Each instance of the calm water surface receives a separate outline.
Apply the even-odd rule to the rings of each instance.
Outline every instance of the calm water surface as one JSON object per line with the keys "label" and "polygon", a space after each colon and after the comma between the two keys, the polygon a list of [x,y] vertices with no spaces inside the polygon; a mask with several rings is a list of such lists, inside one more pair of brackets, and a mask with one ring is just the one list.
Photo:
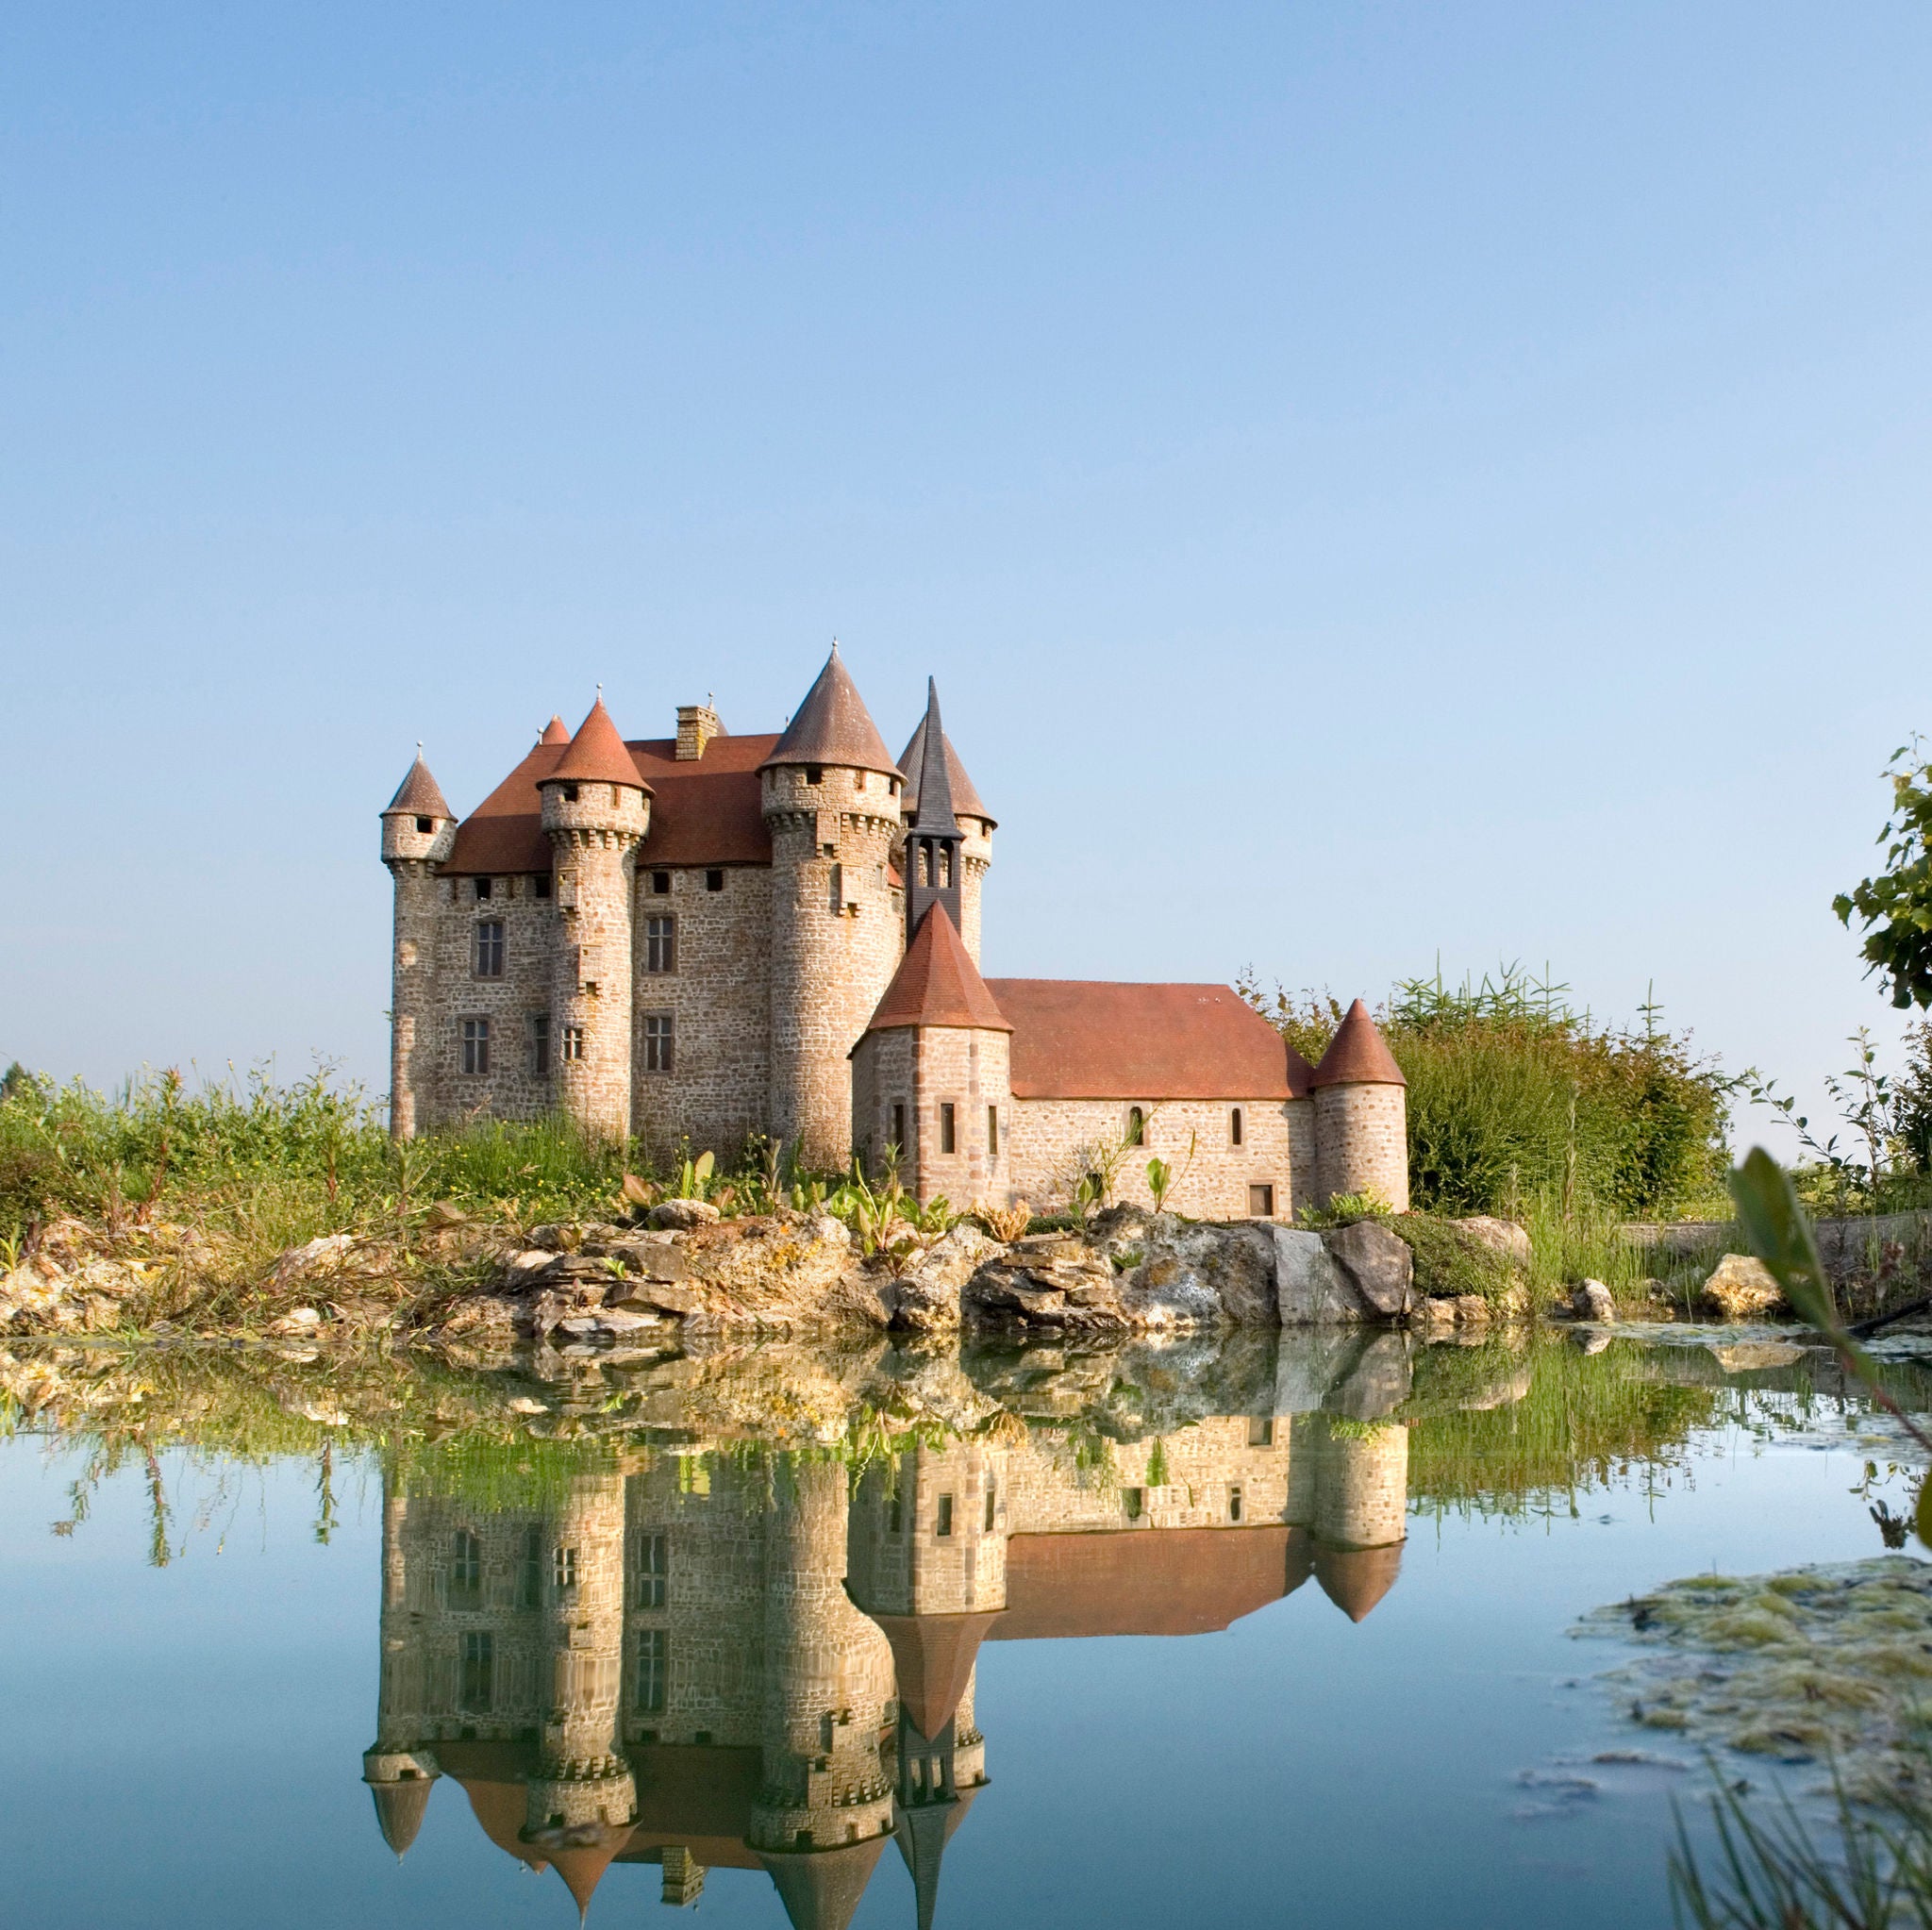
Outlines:
{"label": "calm water surface", "polygon": [[740,1358],[338,1385],[319,1363],[1,1355],[13,1430],[0,1444],[0,1699],[8,1922],[136,1926],[428,1924],[630,1922],[684,1907],[729,1925],[1254,1923],[1611,1926],[1669,1922],[1664,1866],[1672,1797],[1696,1794],[1698,1772],[1591,1759],[1657,1745],[1592,1679],[1623,1655],[1568,1632],[1585,1611],[1677,1576],[1878,1554],[1870,1496],[1905,1497],[1873,1418],[1828,1390],[1828,1362],[1619,1341],[1609,1351],[1307,1347],[908,1359],[763,1349]]}

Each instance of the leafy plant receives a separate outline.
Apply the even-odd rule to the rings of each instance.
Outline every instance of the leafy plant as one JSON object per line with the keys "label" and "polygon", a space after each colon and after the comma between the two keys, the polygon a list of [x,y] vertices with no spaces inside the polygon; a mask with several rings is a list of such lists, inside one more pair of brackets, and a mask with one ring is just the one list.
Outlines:
{"label": "leafy plant", "polygon": [[1886,847],[1886,870],[1834,898],[1833,908],[1849,930],[1856,915],[1866,933],[1861,948],[1870,973],[1887,982],[1893,1006],[1932,1007],[1932,763],[1922,762],[1922,745],[1916,737],[1894,752],[1886,769],[1892,790],[1892,812],[1875,840]]}
{"label": "leafy plant", "polygon": [[1025,1235],[1033,1218],[1031,1205],[1023,1199],[1007,1207],[992,1206],[983,1203],[976,1204],[973,1211],[990,1235],[1003,1243],[1010,1244]]}
{"label": "leafy plant", "polygon": [[1171,1163],[1157,1156],[1147,1162],[1146,1174],[1155,1212],[1162,1212],[1169,1195],[1185,1180],[1194,1162],[1197,1151],[1197,1134],[1191,1133],[1187,1156],[1177,1172]]}
{"label": "leafy plant", "polygon": [[709,1151],[704,1151],[693,1159],[687,1156],[678,1162],[672,1184],[671,1197],[682,1200],[706,1200],[710,1193],[715,1167],[715,1156]]}
{"label": "leafy plant", "polygon": [[1298,1222],[1303,1227],[1319,1230],[1342,1227],[1368,1219],[1389,1219],[1394,1217],[1394,1208],[1387,1199],[1371,1189],[1358,1191],[1334,1194],[1324,1204],[1306,1203],[1297,1214]]}

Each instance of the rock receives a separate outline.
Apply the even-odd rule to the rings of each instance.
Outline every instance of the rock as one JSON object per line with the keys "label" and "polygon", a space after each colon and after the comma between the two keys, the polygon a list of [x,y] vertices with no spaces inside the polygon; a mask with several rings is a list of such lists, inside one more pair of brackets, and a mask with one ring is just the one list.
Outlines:
{"label": "rock", "polygon": [[505,1269],[507,1281],[513,1287],[530,1284],[557,1256],[553,1251],[538,1248],[532,1248],[512,1255],[506,1263]]}
{"label": "rock", "polygon": [[271,1324],[268,1332],[278,1337],[304,1337],[311,1335],[323,1324],[323,1316],[315,1307],[304,1306],[296,1307]]}
{"label": "rock", "polygon": [[1792,1343],[1778,1341],[1745,1341],[1716,1347],[1712,1350],[1714,1356],[1726,1373],[1739,1373],[1777,1368],[1795,1364],[1805,1357],[1806,1349]]}
{"label": "rock", "polygon": [[1405,1333],[1385,1332],[1370,1337],[1358,1356],[1329,1393],[1324,1404],[1328,1411],[1364,1422],[1379,1421],[1389,1415],[1409,1396],[1412,1381],[1410,1339]]}
{"label": "rock", "polygon": [[708,1202],[695,1199],[671,1199],[660,1203],[649,1210],[646,1223],[653,1228],[690,1231],[718,1223],[722,1218],[719,1208]]}
{"label": "rock", "polygon": [[1451,1220],[1448,1223],[1460,1228],[1484,1245],[1526,1272],[1532,1259],[1532,1245],[1526,1230],[1515,1223],[1487,1215],[1478,1215]]}
{"label": "rock", "polygon": [[567,1243],[565,1228],[561,1224],[545,1223],[531,1227],[528,1237],[530,1247],[554,1254],[564,1251]]}
{"label": "rock", "polygon": [[1578,1321],[1598,1323],[1614,1323],[1618,1317],[1614,1299],[1605,1283],[1592,1279],[1583,1279],[1573,1290],[1570,1306],[1573,1317]]}
{"label": "rock", "polygon": [[[1119,1306],[1129,1323],[1166,1329],[1273,1323],[1276,1316],[1274,1255],[1269,1225],[1185,1223],[1165,1213],[1148,1218],[1141,1263],[1120,1280]],[[1055,1268],[1054,1282],[1070,1288],[1086,1282],[1111,1288],[1114,1280],[1110,1261],[1104,1252],[1080,1270],[1084,1282]]]}
{"label": "rock", "polygon": [[675,1235],[668,1232],[656,1238],[638,1237],[612,1242],[608,1256],[622,1262],[628,1274],[657,1282],[673,1283],[690,1279],[693,1271],[687,1248],[676,1241]]}
{"label": "rock", "polygon": [[286,1251],[278,1256],[272,1277],[272,1284],[279,1289],[301,1277],[337,1268],[355,1244],[353,1236],[343,1233],[320,1237],[299,1247]]}
{"label": "rock", "polygon": [[1486,1325],[1491,1322],[1492,1312],[1490,1303],[1479,1294],[1456,1295],[1451,1302],[1454,1323],[1458,1326],[1472,1326]]}
{"label": "rock", "polygon": [[641,1313],[654,1312],[686,1319],[699,1312],[703,1304],[700,1294],[691,1288],[650,1280],[627,1281],[607,1293],[605,1304],[607,1309],[619,1309]]}
{"label": "rock", "polygon": [[1324,1242],[1372,1315],[1393,1321],[1407,1315],[1413,1303],[1413,1255],[1407,1244],[1388,1228],[1371,1220],[1324,1234]]}
{"label": "rock", "polygon": [[981,1265],[1003,1250],[975,1227],[962,1221],[914,1263],[889,1291],[893,1329],[908,1332],[937,1332],[957,1328],[961,1323],[961,1298],[965,1286]]}
{"label": "rock", "polygon": [[1726,1321],[1737,1321],[1766,1313],[1782,1306],[1782,1290],[1762,1262],[1752,1256],[1733,1254],[1723,1256],[1702,1288],[1706,1298]]}
{"label": "rock", "polygon": [[1364,1319],[1364,1309],[1319,1233],[1276,1223],[1267,1229],[1273,1246],[1277,1318],[1283,1327],[1357,1323]]}

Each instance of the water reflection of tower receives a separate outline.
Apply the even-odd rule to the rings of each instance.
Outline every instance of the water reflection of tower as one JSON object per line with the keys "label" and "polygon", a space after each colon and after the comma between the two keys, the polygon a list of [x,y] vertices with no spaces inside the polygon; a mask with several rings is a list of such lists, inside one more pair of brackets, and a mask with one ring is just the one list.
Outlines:
{"label": "water reflection of tower", "polygon": [[1318,1411],[1293,1417],[1287,1520],[1311,1530],[1310,1567],[1324,1593],[1355,1622],[1361,1622],[1390,1590],[1398,1575],[1406,1532],[1408,1433],[1398,1423],[1365,1423]]}
{"label": "water reflection of tower", "polygon": [[931,1930],[943,1849],[985,1782],[984,1743],[973,1722],[974,1682],[978,1646],[1006,1606],[1008,1520],[1005,1450],[975,1440],[940,1449],[919,1447],[867,1471],[852,1501],[848,1584],[853,1598],[886,1634],[894,1660],[898,1692],[894,1824],[899,1846],[913,1880],[920,1930]]}

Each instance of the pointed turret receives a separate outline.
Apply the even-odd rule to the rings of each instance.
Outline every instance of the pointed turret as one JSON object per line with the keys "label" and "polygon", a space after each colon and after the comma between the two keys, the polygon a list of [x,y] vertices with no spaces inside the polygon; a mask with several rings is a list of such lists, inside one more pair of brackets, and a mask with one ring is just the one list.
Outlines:
{"label": "pointed turret", "polygon": [[424,759],[422,746],[419,742],[415,759],[382,815],[423,816],[447,820],[452,814],[441,790]]}
{"label": "pointed turret", "polygon": [[[978,819],[989,830],[996,825],[969,775],[950,738],[943,739],[945,767],[954,812],[961,819]],[[899,768],[906,781],[905,810],[908,817],[918,809],[920,779],[927,733],[927,721],[924,714],[899,760]]]}
{"label": "pointed turret", "polygon": [[927,908],[891,981],[867,1024],[868,1033],[908,1027],[929,1026],[991,1030],[1010,1034],[1013,1029],[965,949],[955,923],[941,904]]}
{"label": "pointed turret", "polygon": [[1406,1123],[1406,1082],[1362,1000],[1354,1001],[1310,1078],[1315,1103],[1316,1202],[1323,1205],[1339,1194],[1374,1193],[1398,1212],[1407,1210],[1409,1197]]}
{"label": "pointed turret", "polygon": [[896,783],[900,775],[857,688],[842,662],[835,642],[826,662],[761,769],[791,766],[831,767],[882,774]]}
{"label": "pointed turret", "polygon": [[1393,1586],[1399,1574],[1404,1545],[1398,1544],[1364,1549],[1341,1549],[1316,1544],[1313,1559],[1313,1572],[1325,1596],[1356,1623],[1363,1622]]}
{"label": "pointed turret", "polygon": [[922,727],[921,760],[917,774],[918,805],[907,830],[904,863],[908,943],[918,932],[929,907],[941,905],[947,912],[957,932],[963,924],[963,832],[956,815],[935,681],[929,677],[927,708]]}
{"label": "pointed turret", "polygon": [[[413,1768],[399,1773],[385,1773],[390,1765],[383,1763],[365,1768],[364,1779],[372,1793],[379,1827],[386,1843],[400,1860],[414,1842],[421,1828],[435,1778]],[[365,1762],[372,1762],[377,1753],[373,1751]]]}
{"label": "pointed turret", "polygon": [[886,1838],[881,1833],[864,1840],[824,1851],[759,1852],[759,1859],[771,1875],[794,1930],[847,1930],[883,1850]]}
{"label": "pointed turret", "polygon": [[554,714],[541,735],[538,742],[547,745],[562,745],[571,742],[571,734],[560,714]]}
{"label": "pointed turret", "polygon": [[650,789],[643,781],[602,698],[601,691],[552,773],[539,780],[540,789],[558,784],[590,782],[632,787],[648,793]]}
{"label": "pointed turret", "polygon": [[381,817],[381,855],[393,878],[391,1131],[398,1140],[413,1137],[419,1120],[435,1116],[435,1054],[418,1048],[418,1038],[427,1039],[434,1022],[432,964],[437,926],[438,867],[451,856],[458,831],[455,817],[426,764],[419,741],[415,758]]}

